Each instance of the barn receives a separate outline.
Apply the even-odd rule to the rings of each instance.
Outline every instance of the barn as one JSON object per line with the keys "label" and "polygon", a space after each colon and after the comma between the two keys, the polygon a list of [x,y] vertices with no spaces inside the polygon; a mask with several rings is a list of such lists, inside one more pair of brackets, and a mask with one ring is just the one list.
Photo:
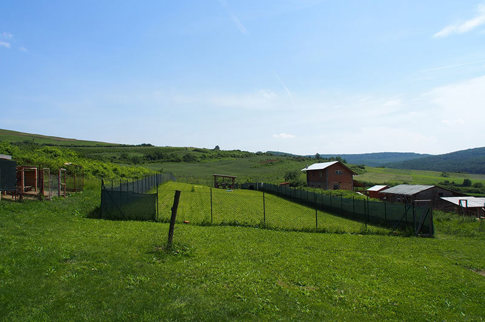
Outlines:
{"label": "barn", "polygon": [[426,201],[431,202],[434,208],[441,206],[444,202],[440,197],[447,197],[458,196],[459,194],[450,190],[442,188],[437,186],[431,185],[415,185],[401,184],[385,190],[380,191],[384,199],[391,202],[396,202],[413,203],[417,201]]}
{"label": "barn", "polygon": [[306,172],[307,180],[307,186],[319,188],[326,190],[334,190],[338,189],[347,190],[353,190],[353,177],[356,173],[339,161],[331,161],[333,162],[316,163],[309,166],[300,171]]}

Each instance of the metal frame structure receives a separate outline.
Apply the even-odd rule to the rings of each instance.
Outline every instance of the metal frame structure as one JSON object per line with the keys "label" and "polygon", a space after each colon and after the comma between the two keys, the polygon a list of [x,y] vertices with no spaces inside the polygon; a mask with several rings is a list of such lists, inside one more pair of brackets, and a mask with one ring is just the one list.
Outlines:
{"label": "metal frame structure", "polygon": [[[225,175],[217,174],[213,174],[214,180],[214,188],[220,188],[227,189],[225,188],[234,189],[235,187],[235,181],[237,177],[235,176]],[[230,179],[231,182],[229,183],[225,182],[228,181],[225,179]],[[219,180],[222,179],[221,181]]]}

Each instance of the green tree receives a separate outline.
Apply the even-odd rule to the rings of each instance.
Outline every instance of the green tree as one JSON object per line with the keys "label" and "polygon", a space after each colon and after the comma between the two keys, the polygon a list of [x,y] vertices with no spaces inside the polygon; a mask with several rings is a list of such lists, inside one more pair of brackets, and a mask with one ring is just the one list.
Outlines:
{"label": "green tree", "polygon": [[465,179],[464,180],[462,186],[465,187],[470,187],[472,184],[471,180],[467,178]]}

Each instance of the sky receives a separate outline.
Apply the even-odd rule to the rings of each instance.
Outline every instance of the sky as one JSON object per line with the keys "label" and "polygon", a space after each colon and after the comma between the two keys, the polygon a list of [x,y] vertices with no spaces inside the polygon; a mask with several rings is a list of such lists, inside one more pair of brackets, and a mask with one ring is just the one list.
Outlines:
{"label": "sky", "polygon": [[384,152],[412,152],[438,154],[485,146],[485,1],[441,1],[301,0],[109,1],[105,0],[61,1],[1,0],[0,5],[0,128],[25,132],[81,139],[130,144],[149,143],[160,146],[186,146],[257,151],[281,151],[299,154],[330,154]]}

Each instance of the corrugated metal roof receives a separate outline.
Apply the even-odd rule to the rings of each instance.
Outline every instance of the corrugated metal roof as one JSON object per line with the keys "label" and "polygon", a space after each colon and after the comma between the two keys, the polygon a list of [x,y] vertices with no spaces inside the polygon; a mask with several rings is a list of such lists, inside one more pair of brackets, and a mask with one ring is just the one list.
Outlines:
{"label": "corrugated metal roof", "polygon": [[326,168],[339,162],[340,161],[331,161],[333,162],[315,163],[311,165],[306,168],[305,168],[300,171],[306,172],[304,171],[315,170],[322,170]]}
{"label": "corrugated metal roof", "polygon": [[412,185],[403,184],[381,191],[383,193],[390,194],[403,195],[407,195],[411,196],[434,187],[433,185]]}
{"label": "corrugated metal roof", "polygon": [[388,187],[387,185],[376,185],[372,187],[367,189],[367,191],[379,191]]}
{"label": "corrugated metal roof", "polygon": [[456,205],[460,206],[460,200],[462,201],[461,203],[461,207],[466,207],[468,201],[468,207],[471,208],[481,207],[481,208],[485,207],[485,198],[480,198],[469,196],[465,196],[467,197],[461,196],[463,197],[442,197],[440,198],[444,200],[452,203]]}

